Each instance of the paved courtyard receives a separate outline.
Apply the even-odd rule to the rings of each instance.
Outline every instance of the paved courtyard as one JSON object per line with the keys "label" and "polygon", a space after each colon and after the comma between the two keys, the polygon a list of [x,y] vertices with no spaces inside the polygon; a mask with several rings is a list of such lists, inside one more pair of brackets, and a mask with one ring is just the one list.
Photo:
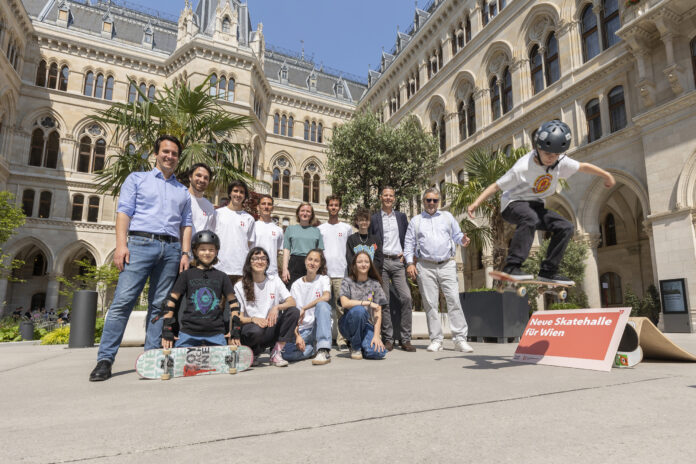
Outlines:
{"label": "paved courtyard", "polygon": [[[613,370],[609,373],[513,363],[511,358],[516,345],[474,343],[475,354],[453,352],[427,353],[422,339],[415,354],[393,351],[385,361],[355,361],[340,353],[328,366],[312,366],[308,361],[282,369],[265,365],[239,374],[177,379],[168,382],[140,380],[132,368],[140,348],[122,348],[114,366],[115,377],[104,383],[87,382],[97,350],[19,345],[0,347],[0,427],[2,463],[93,462],[97,463],[166,462],[318,462],[335,463],[376,462],[653,463],[696,463],[696,364],[644,362],[633,369]],[[686,349],[696,353],[696,334],[669,336]]]}

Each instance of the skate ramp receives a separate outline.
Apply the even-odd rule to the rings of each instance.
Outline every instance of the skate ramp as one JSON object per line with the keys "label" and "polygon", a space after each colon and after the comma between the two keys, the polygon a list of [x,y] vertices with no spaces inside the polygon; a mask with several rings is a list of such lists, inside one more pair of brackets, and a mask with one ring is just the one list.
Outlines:
{"label": "skate ramp", "polygon": [[638,333],[639,343],[642,350],[644,359],[654,359],[675,361],[696,362],[696,356],[684,350],[675,344],[668,338],[646,317],[631,317],[629,321],[634,322],[636,331]]}

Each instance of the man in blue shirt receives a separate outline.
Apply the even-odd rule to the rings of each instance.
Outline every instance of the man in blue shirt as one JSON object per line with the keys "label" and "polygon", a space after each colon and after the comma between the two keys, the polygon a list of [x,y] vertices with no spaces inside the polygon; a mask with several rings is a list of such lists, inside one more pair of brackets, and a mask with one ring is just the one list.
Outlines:
{"label": "man in blue shirt", "polygon": [[423,197],[424,211],[410,220],[405,239],[404,255],[407,265],[407,274],[412,279],[417,279],[428,323],[430,344],[426,350],[434,352],[443,350],[443,333],[438,312],[439,302],[439,292],[442,291],[446,301],[455,350],[465,352],[472,352],[473,348],[466,341],[468,326],[460,302],[456,265],[454,258],[457,245],[468,246],[470,240],[462,231],[452,214],[446,211],[438,211],[440,196],[438,188],[431,188],[426,190]]}
{"label": "man in blue shirt", "polygon": [[90,375],[90,381],[103,381],[111,377],[111,368],[123,336],[129,316],[149,276],[148,310],[146,324],[145,350],[159,348],[161,344],[162,317],[164,302],[178,273],[188,268],[192,224],[190,195],[186,187],[176,180],[175,172],[183,146],[174,136],[162,135],[155,142],[154,152],[156,157],[155,168],[148,172],[136,172],[129,175],[121,188],[116,218],[116,249],[114,255],[114,263],[121,272],[112,303],[106,318],[99,348],[96,366]]}

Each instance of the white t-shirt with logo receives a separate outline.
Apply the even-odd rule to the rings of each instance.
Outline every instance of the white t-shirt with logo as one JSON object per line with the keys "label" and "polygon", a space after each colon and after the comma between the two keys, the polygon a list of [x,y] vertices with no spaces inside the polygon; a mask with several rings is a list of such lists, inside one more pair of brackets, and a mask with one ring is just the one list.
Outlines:
{"label": "white t-shirt with logo", "polygon": [[216,210],[215,233],[220,237],[221,247],[218,255],[219,263],[215,265],[215,268],[229,275],[242,275],[243,266],[249,250],[248,242],[255,242],[255,220],[250,214],[244,211],[234,211],[226,207]]}
{"label": "white t-shirt with logo", "polygon": [[536,151],[532,151],[520,158],[511,169],[495,182],[503,192],[501,199],[501,212],[513,201],[542,201],[556,192],[559,178],[568,178],[578,171],[580,166],[579,162],[563,155],[556,167],[547,171],[547,167],[535,163]]}
{"label": "white t-shirt with logo", "polygon": [[267,223],[259,219],[256,221],[255,228],[255,239],[254,246],[263,247],[269,255],[270,260],[267,274],[278,275],[278,270],[277,265],[278,251],[283,248],[283,230],[272,221]]}
{"label": "white t-shirt with logo", "polygon": [[[292,285],[290,292],[292,297],[295,299],[296,307],[300,309],[323,295],[324,292],[331,292],[331,282],[329,277],[325,275],[317,275],[312,282],[306,282],[304,277],[296,280]],[[300,330],[313,327],[315,319],[315,306],[306,310],[302,321],[300,321]]]}
{"label": "white t-shirt with logo", "polygon": [[254,283],[254,289],[255,301],[251,302],[246,301],[242,280],[238,281],[234,287],[235,294],[240,306],[240,311],[243,316],[250,317],[266,318],[271,308],[284,302],[291,295],[285,285],[278,276],[269,276],[262,282],[258,283]]}
{"label": "white t-shirt with logo", "polygon": [[191,204],[192,220],[193,224],[192,229],[192,235],[200,231],[207,230],[214,231],[215,225],[216,211],[212,203],[205,198],[204,197],[198,198],[191,194]]}
{"label": "white t-shirt with logo", "polygon": [[348,238],[353,232],[353,228],[349,224],[342,222],[335,224],[324,223],[318,227],[321,233],[324,244],[324,253],[327,263],[327,267],[328,275],[332,278],[344,278],[347,266],[346,259],[346,245]]}

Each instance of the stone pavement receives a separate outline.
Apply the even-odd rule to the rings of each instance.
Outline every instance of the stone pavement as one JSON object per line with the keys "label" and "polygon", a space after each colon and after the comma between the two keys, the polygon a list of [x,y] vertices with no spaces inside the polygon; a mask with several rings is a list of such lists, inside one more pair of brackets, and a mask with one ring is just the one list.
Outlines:
{"label": "stone pavement", "polygon": [[[423,462],[556,463],[696,463],[696,364],[644,362],[633,369],[614,369],[609,373],[513,363],[511,358],[516,345],[474,343],[475,354],[453,352],[449,340],[443,353],[427,353],[424,341],[417,341],[418,353],[393,352],[383,361],[355,361],[340,353],[328,366],[313,366],[308,361],[283,368],[264,366],[232,376],[223,375],[176,379],[167,382],[140,380],[133,369],[139,348],[123,348],[119,353],[111,381],[90,384],[87,377],[95,363],[96,350],[24,345],[0,346],[0,438],[0,463],[86,462],[91,463],[228,462],[419,463]],[[696,334],[669,336],[686,349],[696,353]]]}

